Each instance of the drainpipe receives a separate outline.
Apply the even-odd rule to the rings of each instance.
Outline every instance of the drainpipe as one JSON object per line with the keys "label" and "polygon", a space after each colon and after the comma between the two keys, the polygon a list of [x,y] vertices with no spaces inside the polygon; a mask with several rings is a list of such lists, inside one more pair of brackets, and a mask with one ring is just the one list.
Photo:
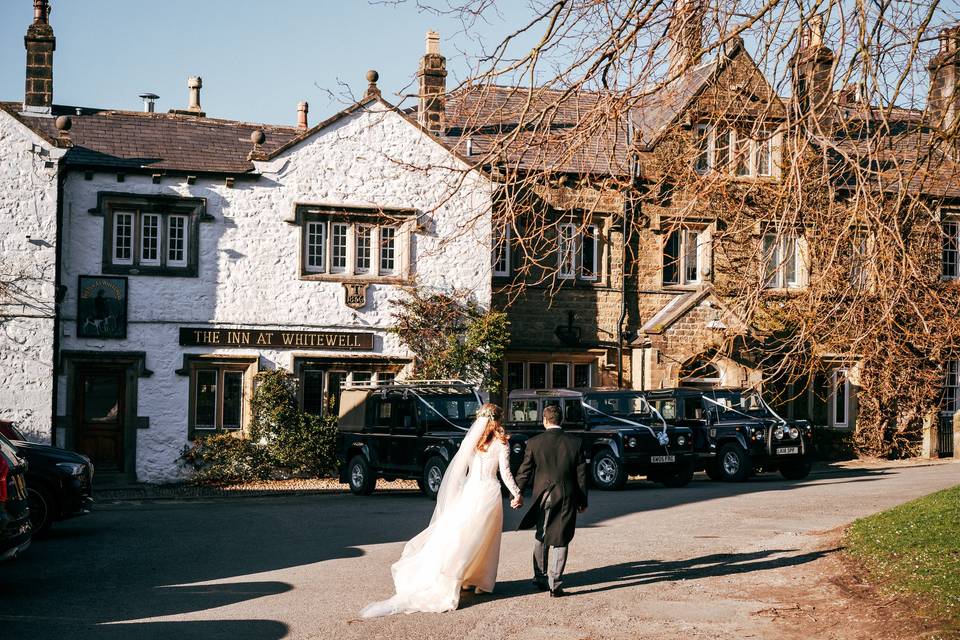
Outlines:
{"label": "drainpipe", "polygon": [[52,372],[52,400],[50,445],[63,447],[65,443],[57,441],[58,409],[59,387],[58,381],[60,360],[59,356],[61,339],[61,323],[60,323],[62,292],[61,288],[62,278],[61,273],[62,267],[64,212],[64,186],[66,178],[66,167],[65,156],[58,159],[57,176],[55,251],[53,325]]}
{"label": "drainpipe", "polygon": [[[639,159],[635,152],[631,152],[628,163],[628,170],[630,177],[630,187],[624,197],[622,213],[621,269],[621,288],[620,313],[617,329],[617,348],[618,388],[623,388],[623,349],[624,333],[623,328],[627,312],[626,301],[627,270],[626,259],[627,253],[626,249],[630,226],[632,219],[631,215],[633,203],[633,191],[636,186],[639,169]],[[634,143],[634,128],[632,119],[628,115],[627,124],[627,144],[631,147]]]}

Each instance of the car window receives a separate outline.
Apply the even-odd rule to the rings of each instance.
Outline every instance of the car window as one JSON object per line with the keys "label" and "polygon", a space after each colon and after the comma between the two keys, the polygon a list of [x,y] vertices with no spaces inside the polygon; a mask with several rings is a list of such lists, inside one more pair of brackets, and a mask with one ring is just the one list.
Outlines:
{"label": "car window", "polygon": [[[459,396],[426,396],[418,396],[416,403],[421,419],[427,428],[449,429],[453,426],[468,427],[473,421],[479,408],[479,403],[473,395]],[[411,414],[413,409],[411,404]]]}
{"label": "car window", "polygon": [[416,430],[416,413],[413,405],[410,399],[397,398],[393,400],[394,425],[394,429],[411,431]]}
{"label": "car window", "polygon": [[538,412],[536,400],[513,400],[510,404],[510,420],[514,422],[533,422],[537,421]]}
{"label": "car window", "polygon": [[387,429],[391,427],[393,422],[393,403],[388,399],[376,397],[371,399],[373,425],[378,428]]}
{"label": "car window", "polygon": [[703,410],[698,401],[692,398],[688,398],[683,402],[684,416],[685,419],[694,420],[699,420],[703,419]]}
{"label": "car window", "polygon": [[583,411],[580,399],[568,399],[564,401],[564,421],[568,423],[582,422],[584,420]]}
{"label": "car window", "polygon": [[661,415],[665,420],[671,420],[676,418],[676,402],[672,399],[663,399],[665,400],[660,400],[655,403],[657,409]]}

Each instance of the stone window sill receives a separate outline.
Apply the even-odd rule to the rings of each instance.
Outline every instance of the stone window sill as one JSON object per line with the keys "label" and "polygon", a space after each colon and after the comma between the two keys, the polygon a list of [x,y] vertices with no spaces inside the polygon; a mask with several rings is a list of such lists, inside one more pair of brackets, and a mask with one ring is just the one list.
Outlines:
{"label": "stone window sill", "polygon": [[361,282],[367,284],[376,284],[407,285],[411,284],[411,278],[404,276],[374,276],[339,274],[301,273],[300,280],[306,281],[347,283],[354,282]]}

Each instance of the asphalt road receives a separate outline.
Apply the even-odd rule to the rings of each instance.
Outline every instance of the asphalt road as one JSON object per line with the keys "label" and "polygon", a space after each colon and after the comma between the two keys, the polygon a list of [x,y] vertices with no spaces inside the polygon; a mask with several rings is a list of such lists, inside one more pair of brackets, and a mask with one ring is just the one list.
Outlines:
{"label": "asphalt road", "polygon": [[38,540],[23,558],[0,565],[0,637],[4,640],[62,638],[150,639],[399,638],[510,638],[562,640],[569,638],[792,638],[789,625],[758,612],[789,604],[791,592],[816,589],[816,578],[807,570],[832,551],[823,547],[823,532],[861,516],[960,482],[960,464],[875,469],[816,476],[802,482],[788,482],[772,476],[738,485],[714,483],[701,477],[684,489],[665,489],[646,482],[632,482],[624,492],[594,493],[570,552],[567,599],[551,599],[529,586],[531,533],[513,531],[520,514],[507,510],[497,594],[463,597],[459,611],[443,614],[418,614],[367,621],[356,620],[358,610],[369,601],[388,597],[392,590],[389,568],[406,541],[428,523],[433,503],[412,492],[381,492],[365,499],[348,495],[99,504],[95,514],[57,525],[48,539]]}

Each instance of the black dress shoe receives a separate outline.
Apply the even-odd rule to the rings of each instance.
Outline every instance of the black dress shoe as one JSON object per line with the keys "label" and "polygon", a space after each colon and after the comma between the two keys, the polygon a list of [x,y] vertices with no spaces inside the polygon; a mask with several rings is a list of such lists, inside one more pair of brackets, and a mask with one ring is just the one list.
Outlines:
{"label": "black dress shoe", "polygon": [[534,580],[532,583],[537,589],[541,591],[545,591],[549,590],[549,586],[546,584],[542,582]]}
{"label": "black dress shoe", "polygon": [[550,590],[550,597],[562,597],[566,595],[566,594],[563,590],[563,589],[558,587],[558,588]]}

